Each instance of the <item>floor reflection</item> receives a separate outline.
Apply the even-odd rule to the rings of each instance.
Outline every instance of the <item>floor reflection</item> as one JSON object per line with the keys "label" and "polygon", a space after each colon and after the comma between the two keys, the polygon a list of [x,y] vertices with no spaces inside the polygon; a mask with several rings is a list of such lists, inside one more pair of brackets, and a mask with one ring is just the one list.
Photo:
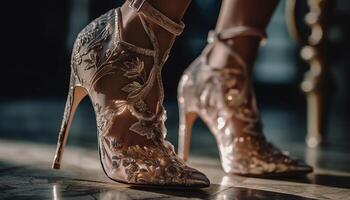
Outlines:
{"label": "floor reflection", "polygon": [[[57,173],[47,169],[36,169],[29,167],[24,167],[20,168],[15,168],[9,173],[0,173],[0,188],[1,190],[0,199],[51,199],[55,200],[72,199],[91,199],[112,200],[116,199],[120,200],[143,199],[170,199],[174,198],[179,199],[186,199],[190,198],[199,199],[227,200],[240,199],[249,199],[253,200],[258,199],[309,199],[298,196],[261,190],[239,187],[228,186],[231,180],[229,176],[225,176],[220,184],[213,184],[208,188],[196,190],[192,189],[170,190],[165,188],[159,189],[131,187],[121,184],[99,181],[70,178],[71,175],[66,173]],[[79,176],[83,175],[90,172],[82,172]],[[9,165],[0,163],[0,167]]]}
{"label": "floor reflection", "polygon": [[99,199],[102,200],[128,200],[133,199],[124,192],[118,191],[106,191],[108,192],[100,193],[99,195]]}
{"label": "floor reflection", "polygon": [[350,177],[349,175],[345,176],[328,174],[317,173],[313,173],[306,177],[291,177],[273,178],[273,180],[281,180],[294,182],[301,183],[306,183],[320,185],[332,187],[346,188],[350,189]]}
{"label": "floor reflection", "polygon": [[[111,181],[106,177],[101,169],[97,154],[95,150],[72,148],[66,148],[62,169],[58,171],[50,169],[50,162],[55,150],[53,146],[34,143],[25,143],[0,140],[0,199],[27,199],[31,200],[46,199],[60,200],[65,199],[119,199],[123,200],[136,199],[210,199],[214,200],[251,199],[350,199],[350,173],[338,171],[334,171],[316,168],[316,172],[305,177],[262,179],[228,175],[223,172],[218,160],[202,157],[191,157],[189,164],[207,174],[212,183],[209,188],[201,189],[191,189],[171,190],[167,188],[160,188],[154,189],[150,188],[132,187]],[[328,157],[328,158],[331,162],[333,157]],[[88,163],[83,165],[80,163]]]}
{"label": "floor reflection", "polygon": [[53,200],[59,200],[74,197],[82,197],[86,199],[114,200],[115,199],[121,200],[144,199],[170,199],[174,198],[179,199],[186,199],[190,198],[199,199],[226,200],[246,200],[244,199],[255,200],[259,199],[268,200],[274,199],[295,200],[311,199],[293,195],[266,191],[246,188],[234,187],[227,187],[214,184],[207,189],[191,190],[192,189],[184,190],[168,190],[162,189],[140,188],[119,189],[103,188],[94,188],[83,186],[78,184],[67,187],[61,187],[56,184],[54,184],[52,188],[53,192]]}
{"label": "floor reflection", "polygon": [[58,186],[55,184],[54,183],[52,192],[53,194],[53,200],[59,200],[60,199],[59,196],[57,189]]}
{"label": "floor reflection", "polygon": [[256,200],[269,200],[274,199],[293,200],[300,200],[311,199],[294,195],[266,191],[260,190],[243,188],[235,187],[231,187],[226,190],[222,192],[221,192],[214,198],[212,199],[221,200],[239,200],[243,199]]}

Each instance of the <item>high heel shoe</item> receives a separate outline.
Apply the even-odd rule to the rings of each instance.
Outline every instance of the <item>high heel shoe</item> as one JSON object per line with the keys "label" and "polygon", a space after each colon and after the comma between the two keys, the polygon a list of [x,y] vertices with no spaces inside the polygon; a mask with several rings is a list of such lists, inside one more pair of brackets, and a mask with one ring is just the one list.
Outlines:
{"label": "high heel shoe", "polygon": [[[250,27],[240,26],[231,29],[227,29],[219,33],[213,32],[209,32],[208,45],[200,57],[196,59],[184,73],[180,81],[178,89],[178,99],[180,114],[179,141],[179,156],[186,160],[188,159],[190,140],[190,136],[193,123],[198,116],[205,122],[215,137],[218,145],[223,169],[227,173],[249,176],[266,176],[300,174],[305,174],[311,172],[312,168],[301,161],[288,156],[266,140],[263,134],[260,118],[256,104],[254,92],[248,74],[246,63],[239,54],[228,45],[228,41],[234,38],[244,36],[257,37],[265,40],[265,34],[258,30]],[[209,55],[213,48],[214,43],[222,45],[238,64],[237,66],[223,67],[210,66],[207,61]]]}
{"label": "high heel shoe", "polygon": [[[74,46],[72,57],[70,87],[62,124],[59,135],[57,149],[52,167],[59,170],[65,143],[74,114],[79,103],[85,96],[89,96],[94,108],[97,122],[98,150],[102,167],[106,175],[111,179],[118,182],[146,186],[185,187],[205,187],[209,186],[209,181],[204,174],[185,165],[183,161],[177,157],[171,144],[165,140],[166,130],[164,124],[166,116],[162,105],[163,99],[163,89],[161,79],[161,69],[168,55],[169,49],[163,55],[159,49],[158,41],[153,30],[154,23],[175,35],[181,34],[185,24],[174,22],[154,8],[146,0],[128,0],[132,9],[136,12],[153,46],[153,49],[145,49],[123,41],[122,36],[123,32],[120,8],[111,10],[92,22],[79,34]],[[153,64],[148,66],[145,60],[150,60]],[[156,91],[157,95],[151,95],[151,91]],[[137,143],[136,138],[143,141]]]}

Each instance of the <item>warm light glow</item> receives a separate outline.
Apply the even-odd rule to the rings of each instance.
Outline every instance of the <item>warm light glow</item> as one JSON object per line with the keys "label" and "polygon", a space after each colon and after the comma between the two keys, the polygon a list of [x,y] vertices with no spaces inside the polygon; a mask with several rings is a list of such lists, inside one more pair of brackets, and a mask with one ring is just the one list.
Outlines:
{"label": "warm light glow", "polygon": [[57,188],[57,187],[56,183],[54,186],[53,184],[53,200],[59,200]]}

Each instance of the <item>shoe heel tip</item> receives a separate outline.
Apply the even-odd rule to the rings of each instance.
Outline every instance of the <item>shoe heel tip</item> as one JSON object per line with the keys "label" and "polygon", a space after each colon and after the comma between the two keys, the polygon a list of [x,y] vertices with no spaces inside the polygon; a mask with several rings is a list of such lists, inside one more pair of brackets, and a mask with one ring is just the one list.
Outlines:
{"label": "shoe heel tip", "polygon": [[52,169],[60,169],[60,164],[56,163],[55,162],[52,166]]}

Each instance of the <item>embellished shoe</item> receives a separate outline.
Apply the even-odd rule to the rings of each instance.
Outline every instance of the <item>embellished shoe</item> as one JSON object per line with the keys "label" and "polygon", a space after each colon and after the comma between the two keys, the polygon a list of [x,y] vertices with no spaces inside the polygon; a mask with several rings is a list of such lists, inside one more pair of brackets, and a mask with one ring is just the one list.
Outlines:
{"label": "embellished shoe", "polygon": [[209,186],[209,181],[204,174],[185,165],[183,161],[177,157],[173,146],[165,140],[166,130],[164,123],[167,118],[162,104],[164,95],[161,79],[161,69],[167,58],[169,50],[164,53],[160,53],[158,40],[153,29],[154,23],[175,35],[181,34],[185,24],[174,22],[154,8],[146,0],[129,0],[130,6],[137,14],[154,49],[141,48],[122,40],[123,28],[120,8],[114,9],[101,16],[88,25],[79,35],[74,45],[71,67],[71,75],[69,91],[62,124],[58,140],[58,144],[52,168],[59,169],[64,147],[73,117],[79,103],[85,96],[89,96],[95,111],[97,122],[97,130],[99,153],[103,170],[108,177],[115,181],[134,185],[149,186],[184,187],[195,187],[199,188]]}
{"label": "embellished shoe", "polygon": [[[223,169],[227,173],[249,176],[264,176],[300,174],[304,174],[312,172],[312,168],[301,161],[291,158],[266,140],[263,134],[259,113],[257,108],[255,96],[248,73],[246,63],[239,54],[232,49],[227,43],[234,38],[244,36],[257,37],[264,40],[266,35],[253,28],[242,26],[231,28],[218,33],[214,32],[209,32],[208,45],[200,57],[195,60],[182,76],[178,89],[178,98],[180,114],[179,143],[179,155],[183,160],[187,160],[189,151],[191,128],[198,115],[207,125],[216,138],[219,149]],[[222,45],[238,64],[236,66],[224,67],[219,67],[208,65],[208,56],[212,51],[214,43]]]}

